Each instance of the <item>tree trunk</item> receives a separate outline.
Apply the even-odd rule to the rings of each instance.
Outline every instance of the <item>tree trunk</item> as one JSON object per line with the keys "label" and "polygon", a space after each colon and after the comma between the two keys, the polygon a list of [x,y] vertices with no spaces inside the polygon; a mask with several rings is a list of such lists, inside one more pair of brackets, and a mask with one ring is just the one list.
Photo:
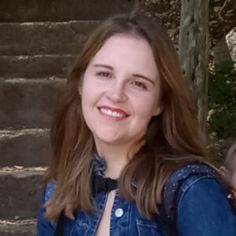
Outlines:
{"label": "tree trunk", "polygon": [[208,74],[208,57],[209,53],[208,36],[208,28],[209,0],[181,0],[181,15],[180,24],[179,47],[179,54],[182,65],[183,76],[189,85],[197,101],[198,111],[198,115],[199,121],[204,131],[206,127],[207,107]]}

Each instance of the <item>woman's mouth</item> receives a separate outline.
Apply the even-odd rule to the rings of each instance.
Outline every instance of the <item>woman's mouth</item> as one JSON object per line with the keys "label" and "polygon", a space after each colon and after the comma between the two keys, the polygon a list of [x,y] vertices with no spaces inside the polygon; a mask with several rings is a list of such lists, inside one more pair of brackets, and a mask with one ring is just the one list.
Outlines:
{"label": "woman's mouth", "polygon": [[125,111],[121,109],[113,108],[106,106],[99,106],[98,109],[102,114],[108,116],[117,120],[117,119],[120,120],[128,117],[129,115],[129,114],[125,112]]}

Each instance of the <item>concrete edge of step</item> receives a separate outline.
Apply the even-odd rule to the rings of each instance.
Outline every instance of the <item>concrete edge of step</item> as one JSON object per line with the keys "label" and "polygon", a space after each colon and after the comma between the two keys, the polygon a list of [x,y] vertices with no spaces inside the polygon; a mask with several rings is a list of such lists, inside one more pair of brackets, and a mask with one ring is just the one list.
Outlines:
{"label": "concrete edge of step", "polygon": [[56,83],[63,83],[67,80],[66,79],[65,77],[47,76],[49,77],[28,78],[20,77],[19,78],[9,77],[0,77],[0,83],[9,83],[7,84],[15,83],[19,84],[24,83]]}
{"label": "concrete edge of step", "polygon": [[0,141],[1,139],[1,138],[8,137],[16,137],[24,135],[33,135],[40,134],[42,135],[47,134],[45,135],[49,134],[50,130],[49,128],[33,128],[29,129],[25,128],[27,129],[4,129],[0,130]]}
{"label": "concrete edge of step", "polygon": [[64,54],[41,54],[25,55],[0,55],[0,58],[5,59],[15,59],[15,61],[24,60],[36,59],[49,58],[53,59],[58,58],[63,58],[61,59],[68,58],[75,58],[78,54],[78,53],[73,54],[67,53],[69,54],[62,53]]}
{"label": "concrete edge of step", "polygon": [[0,150],[1,155],[0,162],[0,169],[4,167],[14,167],[21,168],[43,166],[48,166],[49,162],[50,162],[52,150],[51,146],[50,137],[50,129],[48,128],[18,129],[14,130],[12,126],[11,129],[4,130],[0,130]]}
{"label": "concrete edge of step", "polygon": [[0,22],[0,26],[12,26],[16,25],[25,26],[40,25],[38,26],[44,25],[42,26],[59,25],[82,24],[97,24],[101,22],[101,20],[71,20],[65,21],[67,20],[61,21],[51,21],[47,20],[49,21],[33,21],[15,22]]}
{"label": "concrete edge of step", "polygon": [[8,166],[0,168],[0,176],[7,176],[11,175],[12,177],[19,178],[26,178],[37,175],[42,176],[44,175],[48,167],[43,166],[33,167],[29,167],[19,166],[15,165],[15,166],[8,167]]}
{"label": "concrete edge of step", "polygon": [[36,219],[25,219],[23,220],[19,219],[13,220],[1,220],[0,218],[0,235],[8,236],[13,235],[35,235],[36,233]]}
{"label": "concrete edge of step", "polygon": [[18,219],[17,217],[13,220],[6,220],[0,219],[0,227],[7,226],[16,226],[31,225],[35,225],[37,220],[35,219],[37,218],[23,219]]}
{"label": "concrete edge of step", "polygon": [[[39,54],[30,55],[24,54],[8,56],[9,55],[0,55],[0,63],[1,71],[0,76],[3,78],[7,77],[10,78],[32,78],[53,77],[66,77],[71,70],[73,65],[77,59],[78,54],[67,54],[63,53],[51,54],[43,54],[39,53]],[[24,70],[21,69],[24,68]]]}

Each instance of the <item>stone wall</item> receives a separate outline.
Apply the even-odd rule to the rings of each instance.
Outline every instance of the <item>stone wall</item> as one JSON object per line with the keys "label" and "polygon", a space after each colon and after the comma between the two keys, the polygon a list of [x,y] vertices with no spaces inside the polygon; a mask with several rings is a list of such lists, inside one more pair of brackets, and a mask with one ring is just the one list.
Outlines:
{"label": "stone wall", "polygon": [[0,0],[0,22],[24,22],[47,21],[57,21],[80,20],[90,20],[88,19],[99,20],[104,19],[112,14],[124,12],[129,11],[134,4],[135,0],[112,0],[112,4],[107,0],[87,1],[89,0],[24,0]]}
{"label": "stone wall", "polygon": [[[215,56],[221,61],[226,61],[230,56],[235,62],[236,56],[236,38],[235,34],[236,22],[236,0],[210,0],[209,11],[209,30],[210,48],[212,52],[210,56],[210,60],[213,60]],[[181,0],[172,0],[168,1],[158,0],[145,0],[143,6],[144,11],[151,17],[158,18],[161,22],[167,29],[171,38],[174,42],[178,50],[179,21],[180,22]],[[226,37],[227,45],[225,39]]]}
{"label": "stone wall", "polygon": [[[209,11],[209,21],[210,43],[210,48],[213,48],[230,30],[236,26],[236,0],[210,0]],[[143,5],[144,11],[151,16],[155,18],[159,18],[160,20],[167,28],[176,44],[178,41],[178,35],[180,18],[181,2],[180,0],[172,0],[168,1],[158,0],[145,0]]]}
{"label": "stone wall", "polygon": [[232,60],[234,63],[234,67],[236,70],[236,27],[234,27],[226,36],[226,42],[228,46]]}

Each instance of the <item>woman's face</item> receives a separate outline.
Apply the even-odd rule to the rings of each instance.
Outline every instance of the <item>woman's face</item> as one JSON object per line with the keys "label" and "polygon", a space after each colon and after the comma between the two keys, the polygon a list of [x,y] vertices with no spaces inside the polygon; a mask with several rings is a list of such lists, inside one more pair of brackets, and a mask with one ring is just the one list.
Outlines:
{"label": "woman's face", "polygon": [[105,41],[102,47],[90,62],[83,76],[83,82],[80,90],[82,101],[82,109],[85,120],[94,137],[97,148],[101,145],[112,145],[127,146],[131,147],[137,143],[142,139],[146,132],[148,124],[152,116],[156,116],[161,112],[160,103],[160,82],[158,70],[155,63],[153,53],[151,48],[147,41],[141,38],[126,34],[116,34]]}

